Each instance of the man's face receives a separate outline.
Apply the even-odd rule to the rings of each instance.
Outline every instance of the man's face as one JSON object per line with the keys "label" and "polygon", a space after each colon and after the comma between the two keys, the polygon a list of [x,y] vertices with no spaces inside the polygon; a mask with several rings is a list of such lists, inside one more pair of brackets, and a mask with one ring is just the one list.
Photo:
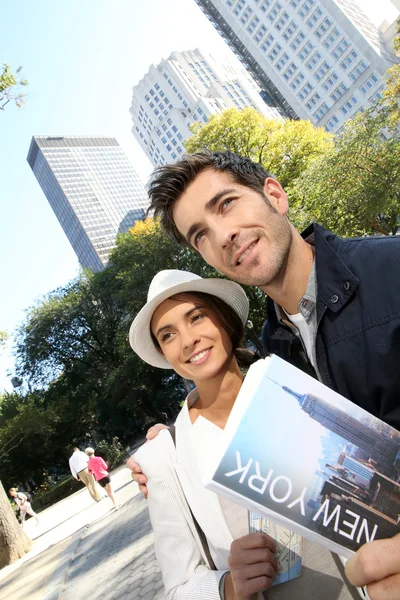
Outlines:
{"label": "man's face", "polygon": [[201,173],[175,203],[173,210],[173,219],[179,231],[193,248],[197,250],[206,262],[238,283],[263,287],[272,284],[282,273],[286,264],[292,238],[292,229],[286,217],[288,207],[286,195],[277,181],[267,177],[264,186],[264,195],[242,185],[234,182],[229,174],[209,169]]}

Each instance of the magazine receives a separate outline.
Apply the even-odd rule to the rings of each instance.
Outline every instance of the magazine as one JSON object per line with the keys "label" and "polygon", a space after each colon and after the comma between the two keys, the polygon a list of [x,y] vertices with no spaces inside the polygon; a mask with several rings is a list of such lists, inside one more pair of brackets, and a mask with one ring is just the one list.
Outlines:
{"label": "magazine", "polygon": [[227,422],[213,469],[206,487],[262,516],[339,554],[349,558],[362,544],[378,539],[391,537],[400,531],[400,433],[324,385],[278,357],[272,356],[251,366]]}

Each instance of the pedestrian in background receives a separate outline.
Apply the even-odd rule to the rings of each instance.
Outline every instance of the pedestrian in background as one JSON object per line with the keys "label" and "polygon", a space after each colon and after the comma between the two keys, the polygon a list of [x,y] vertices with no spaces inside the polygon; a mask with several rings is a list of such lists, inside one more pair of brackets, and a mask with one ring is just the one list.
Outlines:
{"label": "pedestrian in background", "polygon": [[111,478],[109,474],[107,465],[103,458],[99,456],[95,456],[94,449],[89,447],[84,451],[89,458],[88,463],[88,468],[90,473],[93,474],[97,482],[106,490],[107,494],[110,498],[113,504],[116,511],[121,506],[117,502],[112,489],[111,482]]}
{"label": "pedestrian in background", "polygon": [[93,475],[89,473],[88,464],[89,459],[87,455],[75,446],[74,451],[69,460],[69,464],[72,476],[83,483],[87,488],[92,498],[97,502],[102,499],[102,495],[101,495]]}
{"label": "pedestrian in background", "polygon": [[14,499],[19,508],[20,513],[21,525],[22,529],[24,529],[26,514],[28,514],[36,519],[36,525],[39,525],[38,515],[34,512],[32,508],[31,503],[26,494],[22,492],[18,492],[18,490],[14,487],[9,489],[9,493]]}

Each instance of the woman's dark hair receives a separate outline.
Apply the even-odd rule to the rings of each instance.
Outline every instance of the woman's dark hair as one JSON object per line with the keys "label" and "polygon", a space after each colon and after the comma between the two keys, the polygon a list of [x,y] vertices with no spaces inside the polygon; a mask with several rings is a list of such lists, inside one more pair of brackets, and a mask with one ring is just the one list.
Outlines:
{"label": "woman's dark hair", "polygon": [[[221,299],[213,295],[207,293],[194,291],[196,292],[191,292],[179,293],[169,298],[178,299],[186,294],[197,297],[203,300],[205,304],[215,312],[222,327],[231,340],[233,353],[237,361],[240,368],[246,369],[254,362],[260,358],[258,354],[247,348],[243,345],[244,331],[244,326],[239,316],[231,306]],[[161,350],[158,342],[152,332],[150,332],[155,346]]]}

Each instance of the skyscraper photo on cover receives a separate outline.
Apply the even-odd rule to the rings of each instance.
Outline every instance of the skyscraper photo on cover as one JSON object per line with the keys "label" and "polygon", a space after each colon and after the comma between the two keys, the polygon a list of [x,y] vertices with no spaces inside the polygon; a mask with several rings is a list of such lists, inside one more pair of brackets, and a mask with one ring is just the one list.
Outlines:
{"label": "skyscraper photo on cover", "polygon": [[210,487],[223,495],[225,487],[228,496],[244,503],[244,497],[254,509],[263,507],[280,515],[307,529],[303,534],[315,539],[315,534],[325,537],[324,545],[331,547],[329,541],[344,547],[344,554],[349,554],[370,540],[390,537],[400,531],[400,453],[400,433],[289,364],[275,356],[266,364],[263,374],[254,384],[250,370],[240,394],[243,399],[247,395],[248,405],[232,437],[215,473]]}

